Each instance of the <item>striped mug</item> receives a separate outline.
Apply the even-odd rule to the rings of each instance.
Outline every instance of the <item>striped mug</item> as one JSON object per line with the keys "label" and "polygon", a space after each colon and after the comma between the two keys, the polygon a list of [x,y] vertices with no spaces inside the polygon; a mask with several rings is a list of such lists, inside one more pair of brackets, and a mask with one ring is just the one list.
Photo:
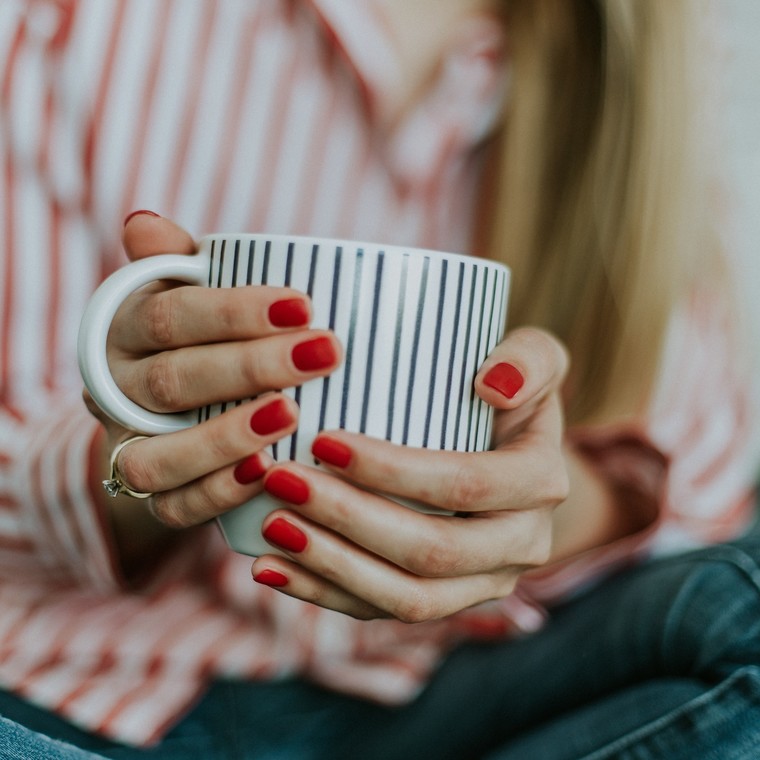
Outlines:
{"label": "striped mug", "polygon": [[[493,410],[474,393],[473,379],[483,361],[503,336],[511,272],[504,265],[465,255],[391,245],[295,236],[256,234],[212,234],[200,239],[197,255],[160,255],[129,264],[109,277],[95,292],[85,311],[79,333],[78,356],[84,383],[101,410],[129,429],[152,435],[179,430],[224,412],[231,404],[217,404],[181,413],[161,414],[142,409],[121,392],[108,371],[106,341],[111,320],[124,299],[137,288],[159,279],[179,280],[198,286],[220,288],[256,285],[288,286],[310,295],[313,308],[312,327],[332,329],[344,347],[344,362],[332,374],[284,391],[301,407],[297,431],[270,447],[275,461],[292,460],[315,466],[310,444],[320,430],[341,428],[409,446],[462,451],[481,451],[489,448]],[[218,519],[224,537],[232,549],[255,556],[273,551],[261,535],[261,524],[267,514],[279,505],[266,492]]]}

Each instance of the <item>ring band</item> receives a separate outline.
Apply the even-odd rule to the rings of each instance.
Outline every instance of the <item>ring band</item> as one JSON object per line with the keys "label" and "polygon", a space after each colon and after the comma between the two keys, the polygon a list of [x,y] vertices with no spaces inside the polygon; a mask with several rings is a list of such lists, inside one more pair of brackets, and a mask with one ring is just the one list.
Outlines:
{"label": "ring band", "polygon": [[125,494],[131,497],[139,499],[145,499],[155,495],[150,492],[141,492],[135,491],[125,485],[117,468],[117,459],[118,455],[125,446],[139,440],[145,439],[149,436],[137,435],[124,440],[115,447],[110,456],[110,477],[102,482],[104,488],[108,495],[114,498],[121,494]]}

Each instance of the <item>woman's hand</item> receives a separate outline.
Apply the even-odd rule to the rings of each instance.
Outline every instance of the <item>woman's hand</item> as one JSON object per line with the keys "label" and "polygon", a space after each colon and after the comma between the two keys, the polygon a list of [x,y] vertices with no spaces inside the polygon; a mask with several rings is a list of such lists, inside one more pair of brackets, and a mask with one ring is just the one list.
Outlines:
{"label": "woman's hand", "polygon": [[[212,289],[161,282],[140,290],[127,299],[114,318],[108,337],[109,367],[119,388],[136,403],[155,412],[174,412],[242,398],[260,397],[186,430],[130,443],[118,455],[118,471],[127,485],[134,491],[153,492],[149,507],[159,523],[171,528],[185,528],[202,523],[247,501],[262,489],[259,480],[271,462],[263,449],[296,428],[298,411],[294,402],[273,389],[297,386],[309,379],[329,373],[341,362],[341,347],[331,332],[308,330],[312,309],[307,295],[287,288],[251,287]],[[191,236],[168,220],[145,213],[130,217],[122,233],[125,250],[132,261],[165,252],[192,254],[196,248]],[[144,549],[142,532],[146,532],[144,504],[120,497],[124,509],[106,497],[120,548],[138,564]],[[133,434],[105,416],[88,398],[88,406],[103,424],[101,474],[105,477],[107,460],[116,445]],[[299,368],[299,356],[310,351],[316,358],[305,371]],[[137,519],[141,528],[134,534]]]}
{"label": "woman's hand", "polygon": [[[253,562],[253,578],[298,598],[360,618],[393,617],[410,623],[439,618],[484,601],[509,595],[523,571],[546,563],[552,552],[553,511],[568,495],[568,479],[563,450],[563,415],[559,392],[568,364],[565,351],[553,337],[540,330],[525,328],[513,331],[494,351],[476,376],[475,389],[482,399],[496,408],[493,451],[482,453],[443,452],[402,447],[344,431],[320,433],[313,446],[314,455],[335,474],[297,464],[278,464],[266,473],[265,490],[284,501],[288,508],[272,513],[264,523],[264,536],[287,556],[266,555]],[[431,506],[432,514],[415,511],[385,497],[380,492]],[[440,514],[439,510],[455,512],[456,516]]]}

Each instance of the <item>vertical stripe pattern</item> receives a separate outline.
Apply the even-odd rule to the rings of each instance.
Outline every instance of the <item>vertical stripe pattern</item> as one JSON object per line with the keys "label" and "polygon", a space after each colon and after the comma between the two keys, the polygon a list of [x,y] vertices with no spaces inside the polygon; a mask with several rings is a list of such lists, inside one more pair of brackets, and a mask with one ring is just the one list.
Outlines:
{"label": "vertical stripe pattern", "polygon": [[[218,287],[235,287],[240,267],[248,270],[247,284],[289,286],[312,294],[314,313],[313,326],[333,329],[346,350],[343,365],[329,377],[312,380],[300,388],[287,390],[301,405],[298,432],[273,453],[298,451],[296,458],[311,461],[305,453],[319,429],[341,428],[405,445],[461,451],[481,451],[489,448],[493,409],[476,397],[473,382],[477,370],[503,336],[510,273],[504,267],[484,260],[390,246],[314,241],[307,238],[274,237],[253,239],[230,236],[208,238],[202,245],[210,260],[209,282]],[[201,411],[204,420],[225,410],[219,403]],[[240,251],[250,251],[247,260],[239,261]],[[459,378],[452,397],[452,377]],[[257,258],[254,252],[263,248],[265,256]]]}

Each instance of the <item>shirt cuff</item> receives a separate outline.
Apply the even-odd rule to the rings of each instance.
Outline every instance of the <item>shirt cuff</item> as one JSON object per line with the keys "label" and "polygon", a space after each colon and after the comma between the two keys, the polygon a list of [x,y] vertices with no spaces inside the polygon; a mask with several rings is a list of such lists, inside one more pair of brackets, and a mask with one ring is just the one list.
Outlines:
{"label": "shirt cuff", "polygon": [[646,554],[663,521],[666,484],[670,461],[642,432],[631,426],[579,429],[568,432],[568,439],[575,449],[609,486],[620,508],[638,512],[636,522],[644,526],[641,530],[586,552],[575,557],[529,573],[520,580],[520,588],[532,598],[549,605],[565,599],[619,568],[633,563]]}

